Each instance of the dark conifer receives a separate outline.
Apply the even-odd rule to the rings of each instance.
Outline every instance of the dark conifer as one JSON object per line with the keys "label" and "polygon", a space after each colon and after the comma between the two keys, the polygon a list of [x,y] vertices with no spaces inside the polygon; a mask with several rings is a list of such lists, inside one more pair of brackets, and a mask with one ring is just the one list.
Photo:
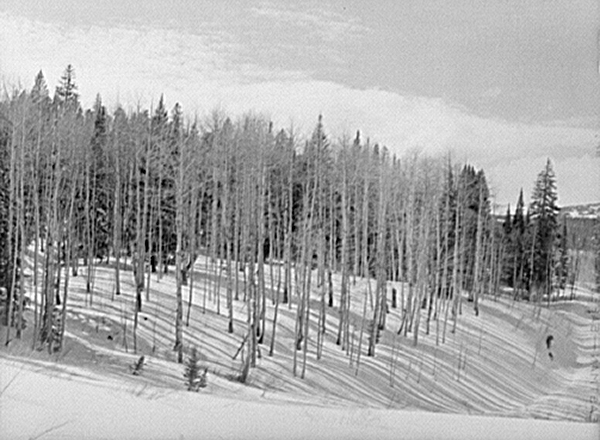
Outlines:
{"label": "dark conifer", "polygon": [[31,97],[34,104],[38,105],[49,102],[49,93],[47,85],[42,71],[40,70],[36,76],[35,80],[34,85],[31,91]]}
{"label": "dark conifer", "polygon": [[511,216],[510,203],[507,208],[507,210],[503,224],[503,226],[504,232],[506,236],[510,236],[512,229],[512,221]]}
{"label": "dark conifer", "polygon": [[532,223],[532,265],[531,271],[532,277],[532,287],[537,290],[539,294],[551,294],[555,263],[554,256],[557,235],[559,207],[557,205],[557,194],[555,174],[549,158],[544,168],[538,175],[531,199],[529,211]]}
{"label": "dark conifer", "polygon": [[108,252],[110,236],[109,233],[110,223],[109,214],[110,210],[109,201],[112,194],[109,187],[109,172],[106,159],[106,151],[109,131],[108,124],[108,117],[99,95],[97,95],[96,102],[94,108],[94,129],[91,141],[92,158],[90,163],[92,180],[91,199],[93,204],[91,214],[94,227],[94,239],[93,248],[95,256],[100,257],[106,256]]}
{"label": "dark conifer", "polygon": [[8,119],[7,121],[0,112],[0,292],[4,292],[3,296],[0,300],[0,316],[2,325],[8,325],[8,310],[10,309],[8,300],[9,296],[7,292],[11,292],[13,267],[11,253],[11,237],[9,237],[9,218],[10,200],[9,187],[10,189],[9,158],[10,126]]}
{"label": "dark conifer", "polygon": [[77,86],[75,82],[75,72],[72,65],[68,64],[62,76],[59,84],[56,88],[54,99],[57,105],[69,107],[78,104],[78,99]]}
{"label": "dark conifer", "polygon": [[206,379],[207,373],[207,369],[206,367],[202,373],[199,363],[200,360],[198,354],[197,349],[194,347],[185,363],[185,369],[184,376],[188,391],[194,391],[198,392],[199,388],[204,388],[207,384]]}

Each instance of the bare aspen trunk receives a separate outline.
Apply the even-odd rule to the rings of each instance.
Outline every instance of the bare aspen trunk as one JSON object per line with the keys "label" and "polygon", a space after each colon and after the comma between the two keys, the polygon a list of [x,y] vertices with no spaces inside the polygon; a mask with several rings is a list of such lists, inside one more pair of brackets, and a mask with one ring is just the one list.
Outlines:
{"label": "bare aspen trunk", "polygon": [[262,344],[265,332],[266,312],[266,294],[265,281],[264,252],[265,230],[265,223],[264,218],[266,195],[266,172],[265,167],[261,157],[260,170],[260,185],[258,191],[258,198],[256,218],[258,231],[257,244],[257,262],[258,278],[257,282],[258,290],[259,307],[260,312],[258,325],[260,334],[257,343]]}
{"label": "bare aspen trunk", "polygon": [[284,244],[285,248],[284,252],[285,268],[283,299],[283,304],[288,303],[290,308],[291,306],[290,296],[292,292],[292,240],[294,217],[294,197],[293,186],[294,154],[293,148],[290,148],[290,154],[288,180],[285,217],[287,231],[285,233]]}
{"label": "bare aspen trunk", "polygon": [[[359,334],[359,338],[357,350],[355,375],[358,375],[362,350],[362,343],[367,312],[367,299],[369,295],[368,291],[364,292],[365,298],[364,296],[363,312],[361,322],[361,326]],[[370,290],[370,283],[368,280],[368,290]]]}
{"label": "bare aspen trunk", "polygon": [[369,340],[368,352],[368,356],[375,356],[375,348],[379,335],[380,330],[382,330],[381,317],[385,313],[384,306],[386,286],[385,259],[385,221],[387,200],[386,195],[384,168],[384,162],[378,164],[379,170],[379,185],[377,225],[376,276],[377,277],[373,318]]}
{"label": "bare aspen trunk", "polygon": [[231,227],[230,210],[234,211],[229,207],[230,203],[229,172],[229,161],[228,152],[226,152],[225,165],[225,172],[224,187],[222,199],[223,222],[223,231],[222,235],[225,248],[226,268],[226,297],[228,316],[228,333],[233,333],[234,329],[233,320],[233,291],[232,254],[232,246]]}
{"label": "bare aspen trunk", "polygon": [[176,219],[176,305],[175,328],[175,344],[174,349],[177,353],[177,363],[183,363],[183,335],[182,326],[183,313],[182,290],[182,264],[183,242],[183,165],[180,162],[178,176]]}
{"label": "bare aspen trunk", "polygon": [[191,310],[193,300],[194,278],[194,270],[195,260],[197,253],[197,249],[198,243],[197,234],[200,234],[201,230],[201,219],[202,203],[200,203],[200,207],[198,207],[198,195],[195,190],[192,194],[192,198],[191,217],[192,215],[191,228],[192,232],[191,237],[191,250],[190,248],[191,259],[189,273],[188,307],[186,321],[186,326],[189,326]]}
{"label": "bare aspen trunk", "polygon": [[478,302],[479,296],[479,292],[481,288],[481,274],[483,255],[483,214],[483,187],[480,187],[479,196],[479,201],[477,222],[476,243],[476,249],[474,273],[473,297],[474,309],[477,317],[479,314],[479,307]]}
{"label": "bare aspen trunk", "polygon": [[[534,278],[532,276],[534,269],[534,264],[535,248],[537,233],[537,228],[538,222],[535,222],[534,230],[532,240],[530,255],[530,279]],[[536,298],[534,298],[536,306],[537,308],[539,305],[539,298],[537,298],[539,292],[535,291]],[[530,281],[530,295],[535,294],[532,291],[532,287],[535,288],[535,286],[532,286],[532,281]]]}
{"label": "bare aspen trunk", "polygon": [[71,261],[72,244],[73,238],[72,224],[75,196],[75,191],[77,186],[77,182],[73,182],[72,184],[67,225],[68,234],[65,245],[66,252],[65,265],[65,278],[62,302],[61,321],[62,324],[60,328],[59,341],[59,350],[63,349],[64,334],[66,325],[67,313],[68,292],[69,284],[69,269]]}
{"label": "bare aspen trunk", "polygon": [[[304,323],[303,356],[301,378],[303,379],[305,378],[307,357],[308,349],[309,331],[310,309],[310,295],[312,272],[309,265],[307,268],[308,273],[306,277],[306,286],[304,290],[304,302],[305,300],[304,310],[305,314],[303,318],[305,320]],[[312,250],[312,243],[309,245]]]}
{"label": "bare aspen trunk", "polygon": [[49,354],[53,353],[54,349],[54,316],[55,294],[55,271],[57,266],[60,267],[60,249],[56,247],[59,243],[59,226],[58,211],[60,187],[62,179],[61,154],[61,146],[53,145],[56,150],[56,156],[54,164],[53,183],[52,208],[46,243],[46,251],[48,254],[47,277],[47,282],[45,286],[46,302],[46,318],[45,327]]}
{"label": "bare aspen trunk", "polygon": [[429,308],[430,297],[427,292],[429,288],[428,283],[428,279],[427,268],[429,264],[429,257],[430,213],[430,209],[426,206],[421,214],[421,219],[419,243],[417,247],[417,288],[416,315],[414,329],[414,336],[413,345],[416,347],[418,343],[418,338],[420,327],[422,305],[424,300],[426,301],[426,307]]}
{"label": "bare aspen trunk", "polygon": [[120,145],[118,137],[116,143],[115,159],[116,163],[114,195],[113,222],[113,253],[115,257],[115,292],[117,296],[121,294],[120,270],[121,254],[121,241],[122,227],[121,200],[122,190],[121,177],[120,154]]}
{"label": "bare aspen trunk", "polygon": [[[155,205],[154,200],[158,198],[154,193],[150,199],[150,206],[148,209],[148,218],[147,222],[148,224],[147,233],[145,237],[145,243],[144,245],[146,253],[144,265],[146,274],[145,293],[146,301],[149,302],[150,300],[151,277],[152,271],[152,267],[148,271],[147,268],[149,262],[151,267],[153,260],[153,237]],[[157,279],[160,277],[160,270],[158,270]],[[160,213],[158,217],[161,217]]]}
{"label": "bare aspen trunk", "polygon": [[348,204],[348,190],[347,175],[345,155],[344,156],[342,183],[341,206],[342,221],[341,234],[341,286],[339,312],[339,324],[336,344],[341,346],[342,350],[347,350],[348,346],[348,338],[347,332],[343,331],[347,328],[347,322],[349,318],[348,311],[349,304],[348,293]]}
{"label": "bare aspen trunk", "polygon": [[238,302],[240,288],[239,271],[243,269],[245,264],[242,258],[242,253],[240,250],[240,242],[242,239],[242,234],[241,232],[242,228],[241,224],[243,220],[242,215],[241,190],[240,185],[236,185],[236,190],[234,211],[234,237],[233,246],[234,259],[236,263],[236,275],[234,278],[234,287],[235,295],[234,299]]}
{"label": "bare aspen trunk", "polygon": [[[321,357],[322,346],[324,337],[325,329],[326,312],[325,305],[325,297],[327,286],[324,277],[320,287],[320,304],[318,321],[317,332],[317,359],[319,360]],[[318,253],[318,266],[323,272],[323,278],[325,273],[324,266],[325,266],[324,233],[322,227],[319,232]]]}
{"label": "bare aspen trunk", "polygon": [[441,264],[442,256],[441,233],[441,220],[437,200],[434,207],[436,213],[435,218],[435,263],[434,268],[435,272],[433,275],[434,280],[430,295],[431,295],[428,310],[426,329],[426,334],[430,335],[430,322],[432,318],[439,324],[438,316],[438,310],[440,294],[439,295],[441,273],[442,269]]}
{"label": "bare aspen trunk", "polygon": [[[150,171],[151,167],[150,158],[150,147],[149,140],[145,147],[146,168],[144,178],[143,200],[142,201],[138,190],[138,197],[137,230],[137,238],[136,242],[137,256],[136,267],[137,265],[136,280],[136,311],[134,331],[134,341],[135,341],[137,326],[137,315],[142,309],[142,294],[145,288],[144,276],[146,256],[146,252],[144,240],[147,235],[147,227],[149,214],[150,180]],[[139,169],[136,170],[139,176]],[[138,176],[137,183],[140,180]]]}
{"label": "bare aspen trunk", "polygon": [[[458,313],[458,307],[459,285],[458,281],[459,259],[459,248],[461,240],[460,237],[461,215],[462,211],[460,206],[461,202],[460,194],[461,194],[459,189],[459,199],[457,204],[456,213],[455,234],[454,232],[455,240],[453,254],[452,281],[452,300],[453,304],[452,306],[453,318],[455,318]],[[449,304],[447,305],[445,317],[442,342],[445,343],[448,314]]]}
{"label": "bare aspen trunk", "polygon": [[279,285],[275,293],[275,297],[274,312],[272,330],[272,335],[270,343],[269,356],[272,356],[274,352],[275,341],[276,337],[276,333],[278,314],[279,306],[280,302],[280,298]]}
{"label": "bare aspen trunk", "polygon": [[[39,302],[38,298],[39,292],[39,264],[40,236],[41,232],[40,227],[40,216],[39,187],[39,180],[42,173],[40,163],[41,137],[41,127],[38,127],[37,140],[35,152],[35,160],[32,164],[31,172],[33,184],[34,226],[35,224],[33,267],[34,301],[34,322],[32,342],[32,351],[36,346],[37,336],[39,333],[39,325],[38,312]],[[41,124],[41,120],[42,116],[41,111],[37,121]]]}
{"label": "bare aspen trunk", "polygon": [[18,244],[16,234],[14,230],[15,217],[16,193],[16,129],[10,140],[9,171],[9,180],[8,227],[7,241],[10,249],[8,257],[12,260],[12,271],[10,275],[11,280],[7,295],[7,325],[5,345],[9,345],[10,341],[10,331],[12,326],[13,312],[13,305],[15,294],[17,269],[16,258],[18,254]]}
{"label": "bare aspen trunk", "polygon": [[[210,258],[213,270],[213,274],[217,275],[220,282],[220,271],[217,263],[218,255],[218,229],[219,225],[218,220],[218,204],[220,195],[218,187],[219,189],[220,180],[218,174],[218,169],[216,163],[216,156],[217,152],[213,150],[212,182],[212,195],[211,218],[210,256]],[[214,284],[214,293],[217,297],[220,296],[218,290],[218,282]],[[217,315],[220,312],[218,304],[217,306]]]}
{"label": "bare aspen trunk", "polygon": [[[353,285],[357,284],[356,283],[356,278],[360,273],[361,249],[361,236],[360,236],[362,229],[360,222],[362,217],[358,214],[360,207],[360,203],[361,199],[360,194],[359,184],[355,184],[354,191],[354,202],[356,206],[355,211],[353,217],[353,244],[354,248],[353,265],[352,276],[353,274]],[[365,176],[362,178],[366,178],[366,174]]]}
{"label": "bare aspen trunk", "polygon": [[[163,157],[163,143],[160,141],[159,150],[159,162],[158,169],[159,167],[157,204],[158,224],[158,251],[157,260],[158,264],[157,279],[160,281],[164,273],[167,273],[168,267],[167,258],[169,257],[164,255],[163,241],[163,177],[164,170]],[[153,251],[151,240],[150,239],[149,248],[150,255],[152,255]],[[149,301],[149,286],[147,286],[146,293],[146,300]],[[152,235],[153,224],[150,220],[150,228],[149,235]],[[150,279],[148,276],[148,283]]]}
{"label": "bare aspen trunk", "polygon": [[[368,258],[368,230],[369,226],[368,221],[369,206],[368,201],[368,193],[369,185],[368,176],[365,174],[363,189],[362,214],[362,218],[361,251],[362,249],[361,264],[362,268],[361,275],[365,278],[370,278]],[[369,291],[370,308],[374,308],[373,302],[372,293]]]}
{"label": "bare aspen trunk", "polygon": [[91,290],[93,259],[93,248],[92,237],[93,223],[91,205],[91,188],[90,167],[88,164],[85,168],[85,181],[84,185],[85,191],[85,205],[86,227],[86,260],[85,262],[87,267],[86,274],[86,302],[90,302],[91,306]]}
{"label": "bare aspen trunk", "polygon": [[[413,330],[412,329],[414,314],[414,293],[415,275],[414,271],[415,267],[414,256],[414,233],[415,203],[415,184],[412,178],[411,181],[409,191],[409,201],[406,210],[406,226],[407,234],[405,243],[406,247],[406,263],[407,267],[406,274],[408,285],[408,289],[405,316],[406,315],[404,331],[404,337],[407,337],[408,332]],[[410,172],[413,177],[414,175],[414,170]]]}

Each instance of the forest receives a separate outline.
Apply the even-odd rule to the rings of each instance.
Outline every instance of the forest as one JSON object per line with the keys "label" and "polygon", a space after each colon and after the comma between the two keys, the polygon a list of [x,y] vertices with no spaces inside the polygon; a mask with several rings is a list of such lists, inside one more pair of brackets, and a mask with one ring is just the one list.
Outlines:
{"label": "forest", "polygon": [[[498,213],[483,170],[453,161],[450,154],[434,158],[414,149],[398,156],[389,148],[362,137],[360,132],[335,138],[327,132],[325,118],[317,114],[313,132],[306,136],[289,128],[276,127],[265,116],[251,114],[235,117],[216,111],[202,118],[186,116],[178,103],[169,110],[162,95],[155,108],[107,109],[98,95],[93,108],[83,109],[79,99],[74,68],[69,64],[52,95],[41,70],[30,90],[14,89],[0,98],[0,309],[2,324],[7,327],[5,344],[21,336],[25,326],[33,328],[32,348],[53,353],[62,350],[69,306],[69,288],[72,277],[84,277],[89,302],[94,302],[94,268],[103,264],[114,270],[115,295],[122,295],[123,278],[135,279],[133,330],[134,348],[139,315],[149,299],[151,283],[172,272],[176,280],[173,345],[179,364],[189,350],[182,332],[188,323],[194,288],[194,265],[200,255],[207,256],[216,282],[209,286],[210,308],[228,318],[223,332],[234,332],[234,303],[244,302],[244,376],[255,366],[260,345],[273,356],[277,336],[279,307],[286,307],[295,312],[293,375],[305,376],[309,329],[316,328],[316,355],[318,359],[328,331],[342,351],[357,350],[357,356],[376,356],[381,331],[396,332],[418,344],[420,335],[435,333],[436,343],[443,343],[467,309],[478,315],[481,298],[511,295],[515,301],[528,301],[539,307],[570,297],[566,289],[576,283],[578,244],[558,208],[556,180],[550,159],[537,177],[527,206],[521,190],[514,210]],[[600,221],[589,227],[595,235],[584,246],[596,255],[597,289],[600,283]],[[352,348],[351,319],[360,315],[359,348]],[[396,309],[402,316],[400,328],[390,328],[385,319],[390,309]],[[28,258],[33,266],[31,289],[26,290],[22,266]],[[355,289],[357,276],[374,280],[367,291]],[[326,328],[326,316],[335,312],[336,328]],[[351,309],[353,295],[364,305],[360,310]],[[341,275],[340,292],[332,281],[333,274]],[[268,304],[275,308],[273,320],[264,313]]]}

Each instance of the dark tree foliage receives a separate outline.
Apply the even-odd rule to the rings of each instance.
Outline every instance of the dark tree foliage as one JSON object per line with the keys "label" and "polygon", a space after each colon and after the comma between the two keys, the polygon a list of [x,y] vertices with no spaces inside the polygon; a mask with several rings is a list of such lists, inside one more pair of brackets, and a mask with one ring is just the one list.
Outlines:
{"label": "dark tree foliage", "polygon": [[503,239],[505,247],[504,251],[503,280],[505,284],[513,289],[515,296],[529,288],[529,260],[527,251],[531,247],[527,244],[530,242],[529,238],[527,221],[524,210],[524,203],[523,192],[521,188],[513,216],[509,224],[509,211],[504,223],[504,235]]}
{"label": "dark tree foliage", "polygon": [[451,284],[452,271],[454,263],[453,259],[454,249],[456,242],[456,235],[455,231],[457,218],[457,203],[458,189],[454,172],[449,162],[446,167],[442,196],[439,203],[439,216],[440,222],[439,229],[443,238],[439,238],[442,242],[442,247],[439,265],[446,273],[446,278],[445,282],[446,290],[445,294],[448,294]]}
{"label": "dark tree foliage", "polygon": [[108,253],[110,236],[110,216],[112,192],[111,191],[110,172],[106,159],[107,155],[106,151],[109,132],[109,122],[105,107],[103,106],[99,94],[94,107],[94,112],[88,116],[94,119],[94,126],[91,141],[91,160],[89,164],[90,170],[91,178],[90,196],[92,204],[92,208],[91,212],[94,235],[93,247],[95,256],[101,258],[105,257]]}
{"label": "dark tree foliage", "polygon": [[557,204],[557,195],[556,180],[551,161],[548,159],[544,169],[539,173],[533,190],[529,212],[531,220],[532,240],[532,256],[531,281],[533,289],[537,290],[537,293],[550,295],[553,287],[553,279],[556,261],[555,253],[558,227],[558,215],[560,210]]}
{"label": "dark tree foliage", "polygon": [[202,368],[200,365],[200,359],[196,348],[193,347],[189,356],[185,363],[185,369],[184,374],[185,382],[188,391],[197,391],[201,388],[205,388],[207,384],[206,381],[207,371],[206,367],[202,372]]}
{"label": "dark tree foliage", "polygon": [[565,289],[568,280],[569,268],[569,252],[568,241],[569,233],[566,219],[563,219],[558,232],[555,255],[556,260],[555,267],[555,282],[558,289]]}
{"label": "dark tree foliage", "polygon": [[40,107],[38,106],[49,105],[50,101],[48,88],[42,71],[40,70],[36,76],[34,84],[31,91],[31,99],[35,106]]}
{"label": "dark tree foliage", "polygon": [[73,67],[70,63],[66,68],[56,89],[54,97],[55,104],[57,107],[70,108],[79,107],[79,96],[77,92],[77,86],[75,82],[75,72]]}
{"label": "dark tree foliage", "polygon": [[9,190],[10,186],[9,175],[9,150],[8,152],[10,138],[9,123],[0,111],[0,290],[4,290],[4,303],[0,304],[1,318],[2,325],[8,325],[8,294],[11,290],[12,284],[13,261],[11,253],[12,245],[11,237],[9,237],[9,217],[10,199]]}
{"label": "dark tree foliage", "polygon": [[[479,216],[490,217],[490,212],[489,191],[483,170],[476,171],[474,167],[466,165],[463,169],[459,177],[459,184],[462,189],[462,197],[459,199],[462,206],[461,234],[463,242],[462,247],[464,261],[463,276],[463,285],[466,291],[470,291],[473,289],[475,273],[475,260],[477,257],[477,236],[478,220]],[[484,229],[481,233],[487,237],[490,233],[489,227],[484,226],[488,223],[483,221]]]}
{"label": "dark tree foliage", "polygon": [[[7,99],[6,107],[21,105],[34,116],[24,122],[27,135],[11,147],[9,131],[0,131],[0,155],[15,150],[26,154],[10,156],[14,168],[0,161],[0,215],[11,209],[7,202],[7,170],[23,168],[25,217],[28,229],[35,223],[42,252],[39,263],[40,289],[39,323],[46,341],[60,347],[55,335],[64,329],[57,306],[69,301],[64,268],[87,257],[87,274],[93,274],[94,257],[115,256],[115,279],[123,271],[134,271],[134,284],[122,282],[122,290],[135,289],[138,313],[143,291],[152,296],[150,267],[175,265],[183,271],[176,276],[178,290],[189,279],[189,309],[194,306],[193,281],[199,277],[187,275],[199,253],[213,258],[216,285],[207,297],[219,300],[221,291],[229,289],[226,308],[233,311],[231,291],[235,289],[235,300],[248,301],[250,334],[268,338],[266,305],[281,291],[281,302],[299,308],[299,349],[307,350],[316,305],[308,291],[320,290],[318,336],[325,338],[325,324],[331,328],[325,309],[339,309],[339,343],[348,347],[351,324],[369,334],[373,353],[379,332],[385,330],[388,281],[404,281],[409,288],[399,290],[407,330],[419,332],[419,312],[423,307],[429,333],[429,319],[441,319],[441,307],[455,311],[456,303],[447,303],[454,288],[467,291],[474,302],[491,287],[499,248],[485,173],[470,166],[456,166],[443,160],[411,154],[399,161],[385,147],[360,138],[337,140],[327,135],[321,115],[314,129],[303,142],[290,130],[275,130],[271,121],[250,114],[235,120],[217,112],[201,122],[186,119],[178,103],[169,112],[163,96],[153,109],[117,110],[110,115],[99,97],[91,110],[81,111],[72,65],[67,67],[51,103],[41,71],[31,91]],[[521,197],[513,217],[508,211],[504,226],[514,259],[506,281],[525,279],[527,244],[520,245],[528,230]],[[351,279],[363,276],[376,277],[373,306],[367,301],[364,312],[350,309],[349,297],[364,293],[353,288]],[[333,303],[333,272],[344,269],[346,301]],[[9,245],[1,245],[12,238],[0,236],[0,264],[10,264]],[[254,266],[247,280],[235,280],[230,268]],[[249,338],[246,358],[254,368],[257,344]],[[264,270],[270,259],[281,262],[281,272],[276,268]],[[356,314],[376,312],[363,322]],[[318,269],[311,281],[309,268]],[[177,316],[182,316],[179,295]],[[88,291],[90,302],[94,296],[93,288]],[[12,271],[0,270],[1,278]],[[8,112],[15,121],[19,113]],[[70,248],[74,257],[67,263]],[[178,348],[186,341],[179,337]]]}

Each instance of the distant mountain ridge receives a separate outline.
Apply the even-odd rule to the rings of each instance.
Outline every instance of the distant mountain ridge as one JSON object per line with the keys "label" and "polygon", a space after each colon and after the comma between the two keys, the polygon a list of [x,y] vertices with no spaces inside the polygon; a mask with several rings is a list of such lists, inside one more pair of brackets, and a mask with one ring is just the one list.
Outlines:
{"label": "distant mountain ridge", "polygon": [[586,218],[593,219],[600,218],[600,202],[592,202],[592,203],[576,205],[561,207],[561,214],[571,218]]}

